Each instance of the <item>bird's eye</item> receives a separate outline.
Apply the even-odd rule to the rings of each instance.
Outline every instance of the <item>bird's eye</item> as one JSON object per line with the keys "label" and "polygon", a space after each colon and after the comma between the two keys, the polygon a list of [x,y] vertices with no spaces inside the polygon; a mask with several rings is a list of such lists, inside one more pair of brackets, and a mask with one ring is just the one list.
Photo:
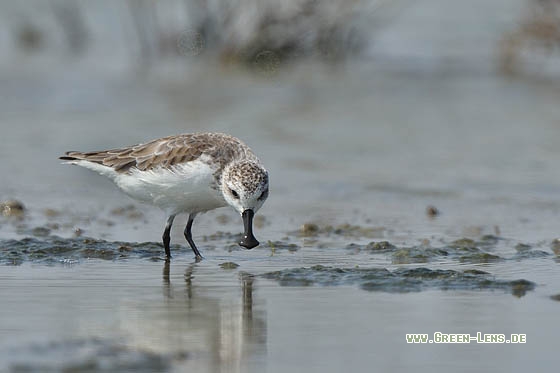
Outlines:
{"label": "bird's eye", "polygon": [[268,196],[268,189],[264,190],[258,198],[258,200],[263,200],[267,198]]}
{"label": "bird's eye", "polygon": [[235,199],[239,199],[239,194],[235,191],[236,190],[230,189],[231,193]]}

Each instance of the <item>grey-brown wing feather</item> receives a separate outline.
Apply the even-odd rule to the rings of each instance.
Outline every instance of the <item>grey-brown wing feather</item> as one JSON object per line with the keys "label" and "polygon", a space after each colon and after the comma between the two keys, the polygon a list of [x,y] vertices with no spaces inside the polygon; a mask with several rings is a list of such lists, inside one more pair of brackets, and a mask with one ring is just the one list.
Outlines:
{"label": "grey-brown wing feather", "polygon": [[[143,171],[160,167],[169,168],[174,165],[198,159],[203,154],[207,154],[217,159],[231,159],[239,155],[240,151],[246,155],[252,155],[251,151],[237,139],[228,135],[212,133],[202,133],[200,134],[187,134],[162,138],[146,143],[124,148],[101,151],[87,152],[71,151],[59,158],[65,160],[85,160],[101,164],[112,168],[121,173],[129,172],[133,168]],[[225,165],[219,164],[220,169]]]}

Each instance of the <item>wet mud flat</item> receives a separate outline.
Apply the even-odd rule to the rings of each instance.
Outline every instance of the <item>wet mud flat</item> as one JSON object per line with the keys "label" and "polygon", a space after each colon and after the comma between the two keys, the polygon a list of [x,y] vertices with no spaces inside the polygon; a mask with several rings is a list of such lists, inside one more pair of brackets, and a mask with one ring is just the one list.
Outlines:
{"label": "wet mud flat", "polygon": [[[478,239],[464,238],[448,241],[441,239],[435,245],[426,239],[416,246],[398,246],[386,240],[368,240],[384,235],[387,228],[346,224],[335,226],[304,222],[298,230],[287,232],[282,240],[263,242],[262,249],[272,257],[286,253],[305,255],[309,261],[322,253],[334,253],[354,259],[354,267],[318,264],[303,267],[282,268],[276,271],[265,271],[257,267],[251,275],[275,281],[282,286],[324,286],[355,285],[364,290],[394,293],[418,292],[429,289],[446,290],[501,290],[520,297],[535,289],[536,283],[525,278],[503,279],[487,271],[484,265],[539,259],[558,261],[559,241],[552,241],[547,248],[542,242],[536,245],[517,242],[494,235],[482,235]],[[28,227],[22,232],[30,232],[34,237],[6,240],[0,240],[0,264],[16,266],[28,263],[39,265],[78,265],[87,260],[127,261],[133,260],[164,261],[161,243],[149,242],[144,243],[112,241],[79,236],[64,238],[52,234],[45,225],[32,228]],[[215,255],[217,251],[233,252],[242,250],[234,243],[239,241],[240,234],[218,231],[201,238],[209,255]],[[113,209],[110,214],[135,219],[139,213],[131,206]],[[240,265],[232,261],[225,261],[219,265],[222,270],[238,270]],[[173,252],[188,255],[189,249],[179,244],[173,244]],[[23,204],[12,204],[15,216],[19,217],[23,210]],[[215,219],[225,225],[229,223],[229,218],[219,216]],[[373,260],[378,264],[373,266],[363,264]],[[290,265],[283,261],[277,264],[283,267]]]}
{"label": "wet mud flat", "polygon": [[[522,297],[528,291],[534,290],[537,284],[525,279],[502,280],[475,265],[542,258],[559,261],[554,252],[557,242],[553,242],[550,250],[535,249],[531,245],[518,243],[509,252],[497,254],[497,248],[505,239],[490,235],[484,236],[477,240],[466,238],[452,241],[440,247],[425,244],[415,247],[398,247],[387,241],[372,241],[363,245],[352,243],[340,248],[319,248],[330,242],[328,236],[332,234],[344,237],[350,233],[356,238],[356,231],[366,229],[346,224],[336,228],[328,227],[321,234],[318,229],[312,233],[313,243],[318,245],[314,251],[309,251],[309,241],[304,242],[304,248],[293,242],[310,235],[308,224],[304,224],[299,232],[292,232],[292,239],[265,242],[262,247],[271,256],[302,251],[317,255],[318,251],[337,252],[341,255],[356,256],[360,264],[363,257],[375,258],[381,263],[391,264],[389,269],[379,265],[367,268],[357,263],[353,268],[319,265],[306,267],[286,268],[282,270],[256,274],[263,278],[277,281],[282,286],[318,286],[357,285],[366,291],[383,291],[393,293],[415,292],[429,289],[450,290],[503,290]],[[29,237],[21,239],[0,240],[0,264],[16,266],[28,263],[39,265],[78,265],[85,261],[97,259],[112,261],[146,260],[157,262],[165,261],[161,243],[147,242],[141,243],[110,241],[85,237],[64,238],[49,235],[45,237]],[[240,251],[234,243],[240,238],[240,234],[219,232],[209,236],[204,236],[202,240],[208,248],[208,254],[214,256],[217,247],[226,252]],[[188,256],[189,249],[176,243],[172,248],[175,253]],[[221,269],[231,270],[239,267],[238,263],[226,261],[220,264]],[[441,268],[455,264],[475,266],[459,270]],[[425,267],[430,263],[435,263],[432,268]],[[278,263],[283,267],[287,263]]]}
{"label": "wet mud flat", "polygon": [[[346,75],[310,73],[313,69],[269,83],[222,83],[225,74],[205,71],[203,78],[172,84],[136,83],[113,89],[93,84],[92,95],[74,98],[75,86],[89,87],[87,82],[53,78],[43,85],[21,84],[22,91],[41,103],[50,87],[57,87],[62,112],[36,109],[35,102],[6,119],[2,151],[6,158],[21,156],[2,165],[2,198],[22,198],[0,206],[0,238],[0,371],[195,371],[199,372],[232,371],[371,371],[447,371],[475,365],[480,371],[525,371],[557,368],[557,336],[550,332],[558,317],[559,294],[558,195],[557,151],[558,93],[553,84],[510,81],[483,74],[427,71],[371,70],[351,65]],[[172,240],[172,262],[166,262],[159,239],[164,222],[147,210],[124,202],[123,196],[96,175],[60,166],[55,158],[70,146],[91,150],[137,142],[163,135],[212,129],[237,134],[253,146],[274,175],[274,190],[262,211],[267,219],[255,222],[261,246],[250,251],[239,248],[240,217],[222,212],[198,218],[194,233],[205,260],[196,264],[178,228]],[[527,333],[525,346],[408,346],[404,334],[437,332]],[[202,105],[190,92],[200,92],[211,105]],[[100,111],[95,92],[102,93],[107,106]],[[86,109],[83,115],[74,112],[75,99]]]}
{"label": "wet mud flat", "polygon": [[[372,357],[362,349],[370,343],[385,343],[374,336],[380,334],[391,341],[422,324],[416,318],[415,307],[427,307],[427,301],[477,305],[483,314],[492,316],[495,307],[527,308],[521,299],[530,298],[546,309],[557,306],[558,290],[551,285],[552,272],[559,262],[559,245],[557,240],[544,240],[528,243],[494,234],[481,234],[457,239],[444,236],[415,240],[417,244],[405,244],[392,229],[368,223],[347,223],[332,225],[316,222],[301,223],[250,251],[238,247],[237,220],[220,214],[212,218],[212,233],[200,235],[199,241],[205,260],[195,264],[190,249],[178,239],[172,245],[173,260],[166,262],[161,242],[132,242],[88,237],[87,233],[101,227],[110,233],[120,225],[106,223],[112,219],[143,227],[149,225],[136,208],[129,206],[116,207],[103,214],[80,220],[56,210],[36,214],[11,204],[10,211],[1,218],[4,231],[13,231],[15,238],[0,240],[0,293],[9,305],[3,308],[1,328],[7,337],[0,344],[1,369],[13,372],[83,371],[96,372],[131,370],[143,372],[195,369],[212,372],[217,367],[231,371],[259,371],[267,366],[282,367],[284,359],[275,353],[289,339],[305,332],[298,325],[302,318],[315,327],[313,337],[319,339],[352,330],[342,342],[366,354],[354,359],[357,369],[363,368]],[[463,324],[462,332],[492,326],[496,320]],[[437,320],[441,315],[424,320],[430,328],[457,327]],[[293,351],[294,360],[312,367],[315,360]],[[361,327],[346,320],[348,311],[341,308],[347,301],[355,305],[350,312]],[[262,230],[271,225],[269,218],[262,217],[257,223]],[[393,327],[387,329],[384,322],[399,315]],[[507,320],[500,327],[510,330],[511,326]],[[528,333],[539,329],[527,324]],[[322,317],[329,319],[328,325],[321,324]],[[362,335],[359,330],[364,327],[370,332]]]}
{"label": "wet mud flat", "polygon": [[[360,225],[344,223],[335,226],[310,222],[301,224],[298,229],[286,232],[280,240],[263,242],[258,251],[270,257],[291,255],[295,260],[278,262],[279,271],[266,271],[255,266],[253,275],[278,282],[281,286],[319,286],[356,285],[363,290],[396,293],[416,292],[429,289],[450,290],[504,290],[519,297],[536,288],[536,283],[524,278],[503,279],[487,270],[489,265],[498,268],[502,264],[514,262],[518,264],[537,259],[558,262],[560,254],[560,240],[529,244],[491,234],[482,234],[475,238],[422,240],[414,246],[397,244],[381,238],[392,235],[388,228],[366,224]],[[55,266],[60,265],[78,265],[89,260],[122,261],[146,260],[154,262],[165,262],[161,242],[136,242],[114,241],[82,236],[83,229],[63,222],[69,218],[53,209],[43,212],[48,218],[48,222],[37,225],[37,219],[25,214],[25,207],[19,200],[2,203],[3,209],[2,224],[10,225],[22,238],[0,240],[0,265],[16,266],[26,264]],[[209,256],[243,251],[237,244],[242,234],[218,230],[210,234],[202,236],[200,240]],[[136,223],[143,215],[133,204],[111,209],[108,215]],[[313,264],[314,259],[333,254],[347,259],[339,267],[335,261],[327,265],[320,260]],[[215,219],[217,227],[227,229],[235,226],[227,215],[218,215]],[[182,256],[191,253],[187,246],[174,242],[172,252]],[[219,268],[227,270],[245,270],[233,261],[224,261]],[[269,223],[261,214],[254,224],[259,229]],[[310,265],[303,267],[292,266],[303,256]],[[115,225],[102,216],[93,218],[111,227]],[[69,237],[58,237],[57,233],[74,233]]]}

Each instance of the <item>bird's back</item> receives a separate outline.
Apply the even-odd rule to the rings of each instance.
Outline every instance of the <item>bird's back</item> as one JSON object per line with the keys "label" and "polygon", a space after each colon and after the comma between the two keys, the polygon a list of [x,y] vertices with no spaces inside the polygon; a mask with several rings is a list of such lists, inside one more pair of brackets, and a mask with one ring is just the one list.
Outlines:
{"label": "bird's back", "polygon": [[257,158],[247,145],[235,137],[220,133],[196,133],[170,136],[154,140],[147,143],[122,148],[100,151],[86,152],[70,151],[59,159],[90,169],[110,178],[125,193],[138,200],[158,206],[173,213],[182,212],[201,212],[226,205],[218,190],[221,171],[232,161],[248,159],[259,162]]}
{"label": "bird's back", "polygon": [[219,133],[195,133],[170,136],[154,140],[147,143],[121,148],[108,150],[88,152],[70,151],[60,158],[82,166],[88,166],[78,161],[86,161],[110,168],[117,173],[129,173],[135,171],[146,171],[161,168],[171,168],[176,165],[190,162],[198,159],[204,155],[213,163],[216,169],[223,169],[231,160],[244,158],[258,160],[252,151],[240,140],[230,135]]}

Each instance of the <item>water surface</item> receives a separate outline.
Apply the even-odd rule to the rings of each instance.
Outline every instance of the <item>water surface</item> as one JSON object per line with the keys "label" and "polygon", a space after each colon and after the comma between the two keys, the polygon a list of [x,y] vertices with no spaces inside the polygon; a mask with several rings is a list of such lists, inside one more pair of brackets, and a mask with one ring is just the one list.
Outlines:
{"label": "water surface", "polygon": [[[110,68],[84,61],[62,64],[52,57],[34,60],[42,69],[14,63],[0,71],[0,175],[0,200],[17,199],[25,205],[24,215],[0,217],[0,371],[215,371],[410,371],[501,371],[554,370],[558,365],[555,329],[559,303],[551,297],[560,293],[558,248],[553,244],[559,233],[560,93],[558,80],[529,77],[504,77],[494,69],[494,48],[503,32],[515,27],[521,2],[492,2],[485,13],[470,7],[454,14],[443,34],[437,25],[449,2],[435,1],[409,7],[377,35],[368,56],[335,66],[309,61],[291,65],[271,77],[203,61],[190,61],[186,66],[123,70],[121,61]],[[271,174],[271,192],[254,230],[262,245],[248,252],[235,245],[242,228],[240,217],[226,208],[198,217],[192,232],[206,260],[195,264],[181,232],[187,217],[177,218],[172,235],[172,263],[165,263],[159,242],[166,219],[160,211],[133,202],[102,177],[80,168],[61,165],[57,159],[64,151],[114,148],[176,133],[219,130],[243,138],[259,156]],[[527,344],[406,344],[406,333],[526,333]],[[426,214],[431,205],[439,214]]]}

